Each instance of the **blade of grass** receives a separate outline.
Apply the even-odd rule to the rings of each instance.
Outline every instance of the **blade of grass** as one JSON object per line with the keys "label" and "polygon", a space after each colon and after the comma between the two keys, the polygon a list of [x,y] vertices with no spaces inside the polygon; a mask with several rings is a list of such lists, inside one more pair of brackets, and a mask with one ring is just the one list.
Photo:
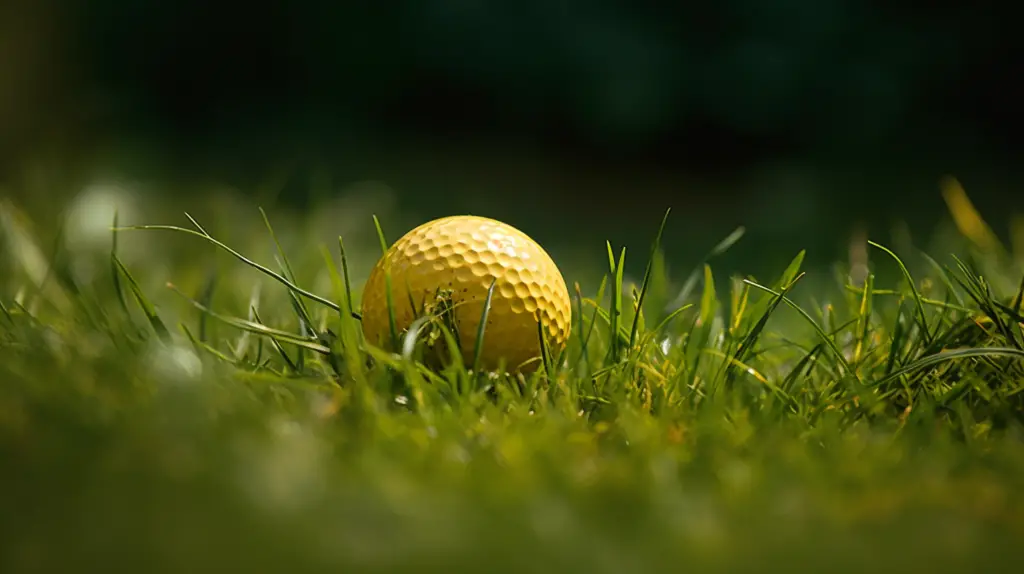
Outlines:
{"label": "blade of grass", "polygon": [[987,347],[985,348],[970,348],[945,351],[918,359],[904,366],[885,377],[871,384],[874,387],[883,387],[901,376],[909,374],[917,370],[945,362],[959,359],[981,357],[996,357],[1001,356],[1024,360],[1024,351],[1015,348],[1001,347]]}
{"label": "blade of grass", "polygon": [[576,335],[575,339],[580,342],[580,354],[577,361],[582,360],[584,368],[584,374],[589,368],[589,360],[586,340],[583,335],[584,331],[584,320],[582,291],[578,282],[574,282],[574,298],[576,305],[576,311],[574,319],[577,323],[575,329]]}
{"label": "blade of grass", "polygon": [[496,278],[492,280],[487,292],[484,303],[479,326],[477,331],[474,352],[473,370],[475,373],[479,372],[479,368],[481,357],[483,350],[485,332],[491,306],[492,297],[496,283]]}
{"label": "blade of grass", "polygon": [[[351,310],[351,302],[350,293],[346,290],[348,286],[340,276],[338,270],[328,249],[324,246],[321,250],[328,272],[335,297],[344,298],[342,307],[337,311],[339,322],[339,338],[346,373],[353,378],[360,388],[366,388],[365,362],[358,349],[359,345],[360,325],[358,319],[354,319]],[[340,376],[342,366],[338,361],[332,359],[332,363]],[[342,256],[343,266],[345,260],[344,249],[342,246]]]}
{"label": "blade of grass", "polygon": [[789,292],[796,284],[803,275],[802,272],[780,291],[778,295],[773,296],[770,304],[741,342],[733,355],[725,373],[726,386],[732,383],[736,375],[735,364],[744,365],[754,346],[757,342],[772,315]]}
{"label": "blade of grass", "polygon": [[[341,261],[343,281],[344,281],[344,310],[353,315],[351,282],[350,281],[348,260],[342,237],[338,235],[338,242]],[[356,318],[361,318],[357,316]]]}
{"label": "blade of grass", "polygon": [[862,294],[856,320],[857,320],[855,330],[858,335],[853,355],[853,363],[859,364],[863,353],[864,347],[868,342],[873,308],[873,296],[874,274],[868,273],[864,279]]}
{"label": "blade of grass", "polygon": [[[236,343],[233,347],[233,352],[237,360],[241,360],[245,353],[251,336],[249,331],[242,330]],[[261,289],[260,288],[260,282],[253,285],[247,307],[248,311],[248,320],[253,321],[252,309],[258,308]]]}
{"label": "blade of grass", "polygon": [[[617,363],[620,358],[620,343],[618,335],[622,306],[622,287],[624,271],[624,260],[627,249],[623,246],[617,263],[610,258],[611,265],[610,270],[614,278],[612,285],[612,296],[609,305],[609,330],[610,342],[608,359],[610,363]],[[608,244],[609,254],[612,254],[610,241]]]}
{"label": "blade of grass", "polygon": [[601,280],[595,300],[595,309],[591,317],[587,333],[582,342],[584,349],[588,346],[596,325],[596,320],[600,309],[600,303],[603,299],[607,284],[608,275],[604,275]]}
{"label": "blade of grass", "polygon": [[113,260],[119,271],[129,283],[131,289],[140,308],[141,308],[153,330],[161,341],[166,342],[170,341],[170,333],[156,311],[155,308],[145,296],[137,282],[128,270],[115,254]]}
{"label": "blade of grass", "polygon": [[892,251],[884,246],[873,241],[869,240],[868,244],[884,252],[892,258],[897,264],[900,270],[910,287],[917,308],[919,323],[924,339],[925,344],[930,343],[932,336],[928,323],[921,295],[912,276],[903,261]]}
{"label": "blade of grass", "polygon": [[210,309],[206,308],[183,292],[173,284],[168,283],[166,286],[197,308],[207,313],[213,318],[239,329],[246,330],[258,335],[264,336],[271,339],[279,340],[323,354],[327,354],[330,350],[326,347],[307,338],[290,332],[268,327],[260,321],[258,313],[251,308],[255,321],[250,321],[222,315]]}
{"label": "blade of grass", "polygon": [[679,292],[669,307],[678,307],[688,300],[692,291],[699,281],[705,264],[715,257],[727,251],[741,239],[745,234],[745,228],[741,226],[735,229],[725,238],[713,247],[701,260],[688,276]]}
{"label": "blade of grass", "polygon": [[[289,356],[279,341],[275,337],[270,337],[269,339],[272,345],[281,357],[285,364],[288,371],[298,374],[302,372],[301,367],[294,362]],[[254,317],[254,323],[266,327],[259,314],[256,309],[252,309],[251,311]],[[301,346],[299,346],[300,355],[301,357]]]}
{"label": "blade of grass", "polygon": [[122,309],[127,316],[129,312],[126,297],[123,291],[121,280],[121,275],[116,261],[118,249],[118,230],[119,212],[114,210],[111,235],[111,244],[110,259],[111,275],[116,298]]}
{"label": "blade of grass", "polygon": [[[838,363],[842,366],[844,374],[851,374],[861,383],[859,375],[851,368],[845,357],[835,343],[815,320],[801,307],[787,297],[783,296],[780,298],[788,306],[797,311],[814,329],[822,340],[829,348]],[[746,279],[743,280],[752,286],[777,296],[781,294],[777,292],[750,280]]]}
{"label": "blade of grass", "polygon": [[296,285],[280,274],[250,259],[204,232],[171,225],[138,225],[118,228],[117,231],[147,230],[161,230],[185,233],[199,237],[207,241],[230,254],[243,263],[272,278],[306,298],[335,310],[339,310],[339,305],[327,299],[303,289]]}
{"label": "blade of grass", "polygon": [[[215,271],[209,274],[206,282],[197,299],[204,305],[208,307],[212,307],[212,301],[217,282],[217,275]],[[207,318],[204,313],[200,313],[198,318],[199,322],[199,326],[198,341],[205,342],[208,340],[207,327]]]}
{"label": "blade of grass", "polygon": [[383,269],[385,276],[386,302],[388,314],[390,338],[391,336],[392,349],[398,349],[399,345],[394,306],[392,286],[389,265],[387,264],[388,246],[382,227],[376,215],[372,216],[382,252],[382,258],[384,258]]}
{"label": "blade of grass", "polygon": [[549,360],[549,351],[547,343],[547,339],[543,324],[539,315],[535,313],[535,319],[537,324],[538,330],[537,329],[541,357],[540,357],[545,375],[550,381],[551,375]]}
{"label": "blade of grass", "polygon": [[[278,262],[283,271],[282,275],[294,284],[298,284],[297,278],[273,227],[264,209],[261,207],[258,207],[266,227],[276,248],[279,260]],[[297,313],[302,321],[305,323],[304,328],[312,329],[309,312],[302,300],[296,296],[292,291],[290,294]]]}
{"label": "blade of grass", "polygon": [[669,207],[666,211],[653,241],[649,259],[644,273],[639,294],[636,304],[637,310],[630,331],[629,344],[629,348],[632,349],[635,343],[640,321],[642,316],[643,302],[649,288],[652,270],[657,252],[660,248],[661,239],[671,210]]}
{"label": "blade of grass", "polygon": [[188,328],[183,322],[180,327],[195,349],[198,351],[202,350],[210,354],[216,358],[231,365],[238,365],[238,361],[232,358],[205,342],[198,339]]}

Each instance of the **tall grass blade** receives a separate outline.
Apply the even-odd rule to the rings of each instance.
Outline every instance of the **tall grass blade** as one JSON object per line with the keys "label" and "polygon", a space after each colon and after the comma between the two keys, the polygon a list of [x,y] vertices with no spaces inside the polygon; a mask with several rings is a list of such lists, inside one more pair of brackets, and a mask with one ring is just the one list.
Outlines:
{"label": "tall grass blade", "polygon": [[492,280],[488,290],[484,302],[479,326],[476,335],[474,353],[473,370],[475,373],[479,372],[479,367],[484,345],[484,339],[494,290],[496,283],[496,278]]}
{"label": "tall grass blade", "polygon": [[667,209],[653,241],[649,259],[644,273],[639,294],[636,304],[637,309],[634,318],[630,331],[629,344],[629,348],[632,349],[635,343],[642,313],[644,300],[650,285],[652,271],[656,255],[660,248],[661,238],[663,234],[671,209]]}
{"label": "tall grass blade", "polygon": [[128,270],[115,254],[113,260],[119,271],[128,282],[138,304],[145,315],[151,327],[161,341],[166,342],[170,341],[170,334],[155,308],[145,296],[137,282]]}

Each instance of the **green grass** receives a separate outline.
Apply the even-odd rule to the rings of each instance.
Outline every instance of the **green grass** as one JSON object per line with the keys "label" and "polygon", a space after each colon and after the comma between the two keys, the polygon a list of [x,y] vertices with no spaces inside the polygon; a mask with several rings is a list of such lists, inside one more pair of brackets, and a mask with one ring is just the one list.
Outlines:
{"label": "green grass", "polygon": [[49,249],[12,204],[0,204],[4,255],[0,264],[0,486],[4,497],[0,571],[130,570],[156,572],[287,571],[431,572],[862,571],[990,571],[1019,565],[1024,524],[1024,338],[1022,254],[997,245],[963,198],[946,189],[963,240],[934,255],[869,243],[870,273],[863,276],[847,261],[827,270],[804,270],[802,251],[775,277],[727,277],[714,274],[714,256],[741,243],[742,229],[723,240],[688,274],[673,276],[664,263],[661,231],[672,219],[654,229],[640,282],[626,280],[626,251],[610,233],[605,278],[595,285],[573,285],[573,331],[568,347],[529,377],[476,372],[427,348],[454,339],[444,321],[428,313],[406,333],[394,332],[396,353],[366,347],[359,328],[357,252],[379,254],[387,221],[372,221],[380,242],[306,244],[307,220],[263,212],[260,232],[234,217],[231,242],[190,216],[184,226],[116,227],[102,252]]}

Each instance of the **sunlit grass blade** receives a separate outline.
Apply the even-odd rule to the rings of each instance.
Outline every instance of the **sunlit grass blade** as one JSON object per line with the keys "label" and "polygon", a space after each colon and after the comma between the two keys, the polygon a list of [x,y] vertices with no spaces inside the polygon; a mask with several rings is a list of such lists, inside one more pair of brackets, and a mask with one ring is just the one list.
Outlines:
{"label": "sunlit grass blade", "polygon": [[430,321],[435,319],[430,316],[422,316],[414,320],[406,331],[403,337],[401,350],[401,354],[406,361],[413,361],[417,359],[415,353],[420,332],[424,329]]}
{"label": "sunlit grass blade", "polygon": [[874,296],[873,290],[874,280],[874,274],[868,273],[864,279],[860,302],[857,313],[855,330],[857,337],[852,360],[855,365],[859,364],[866,346],[869,342]]}

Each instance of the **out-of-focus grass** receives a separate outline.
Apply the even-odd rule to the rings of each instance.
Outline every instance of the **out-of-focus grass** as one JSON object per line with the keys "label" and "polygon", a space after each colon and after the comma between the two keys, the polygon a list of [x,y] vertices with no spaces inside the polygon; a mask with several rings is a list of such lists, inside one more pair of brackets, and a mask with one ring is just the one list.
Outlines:
{"label": "out-of-focus grass", "polygon": [[[1024,377],[1021,254],[995,244],[955,182],[947,182],[946,198],[965,237],[954,253],[904,252],[875,242],[859,246],[868,259],[836,263],[834,282],[804,274],[801,253],[775,277],[723,277],[703,263],[691,275],[671,276],[657,247],[636,285],[623,278],[620,247],[611,236],[605,280],[575,288],[573,334],[565,354],[528,378],[475,374],[458,365],[431,372],[411,352],[394,354],[365,347],[355,318],[363,276],[379,251],[371,224],[344,239],[344,255],[324,218],[267,211],[272,236],[255,208],[251,218],[205,206],[210,218],[118,221],[118,225],[171,223],[194,230],[194,235],[164,230],[104,231],[104,243],[57,234],[36,230],[11,203],[2,204],[3,252],[0,286],[0,491],[3,495],[1,571],[317,571],[329,567],[371,572],[712,571],[989,571],[1019,563],[1024,522],[1024,449],[1020,448]],[[205,232],[284,278],[276,281],[213,245]],[[736,247],[736,233],[709,254]]]}

